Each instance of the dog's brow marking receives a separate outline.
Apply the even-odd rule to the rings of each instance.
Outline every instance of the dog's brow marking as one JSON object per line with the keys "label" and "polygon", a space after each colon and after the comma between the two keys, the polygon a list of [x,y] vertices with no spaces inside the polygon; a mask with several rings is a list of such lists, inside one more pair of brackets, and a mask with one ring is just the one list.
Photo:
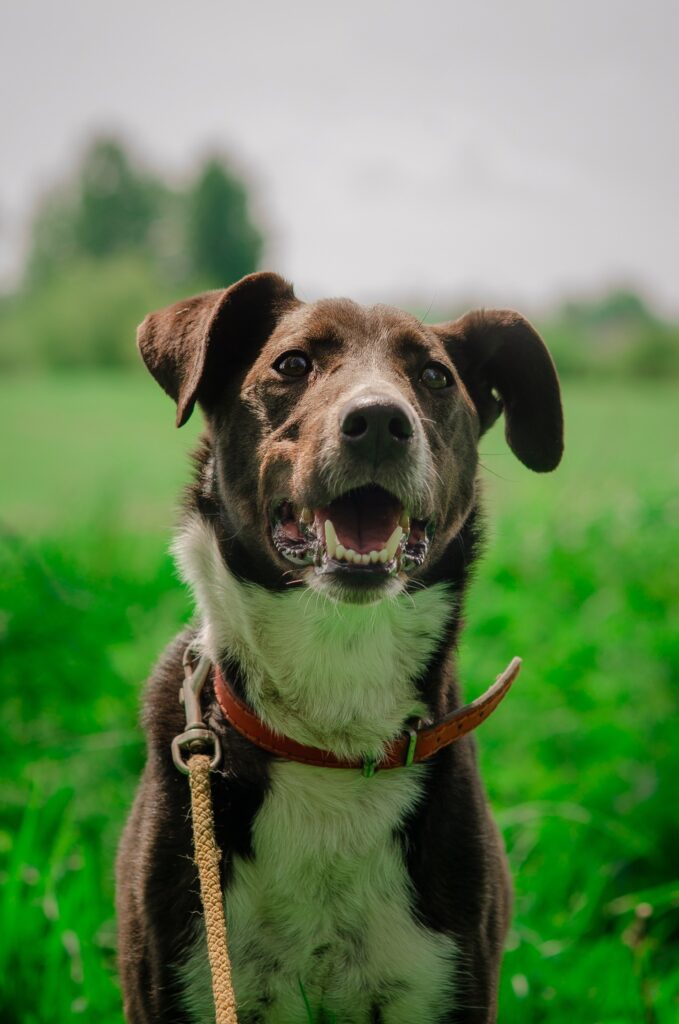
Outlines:
{"label": "dog's brow marking", "polygon": [[327,332],[323,331],[317,334],[315,333],[306,338],[307,344],[312,347],[335,349],[343,346],[344,342],[341,336],[335,330],[328,330]]}

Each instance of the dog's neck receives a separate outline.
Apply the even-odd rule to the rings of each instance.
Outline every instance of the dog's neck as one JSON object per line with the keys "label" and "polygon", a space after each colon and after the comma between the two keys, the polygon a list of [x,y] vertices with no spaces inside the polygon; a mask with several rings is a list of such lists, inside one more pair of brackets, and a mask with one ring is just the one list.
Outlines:
{"label": "dog's neck", "polygon": [[197,513],[186,520],[173,548],[182,573],[192,588],[202,620],[201,645],[214,661],[235,660],[240,666],[248,700],[260,717],[271,727],[295,740],[329,749],[341,756],[378,755],[383,745],[396,735],[410,716],[425,716],[428,712],[415,685],[445,633],[455,601],[444,583],[411,594],[405,594],[370,605],[338,604],[306,588],[280,593],[237,580],[224,563],[213,528]]}

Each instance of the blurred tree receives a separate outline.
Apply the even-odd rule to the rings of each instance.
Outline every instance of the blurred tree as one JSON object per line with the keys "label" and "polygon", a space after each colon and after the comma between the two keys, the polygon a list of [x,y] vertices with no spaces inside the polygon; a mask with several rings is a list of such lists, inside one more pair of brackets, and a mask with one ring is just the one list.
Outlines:
{"label": "blurred tree", "polygon": [[60,187],[52,190],[43,198],[35,211],[31,228],[31,235],[25,275],[26,282],[30,285],[40,284],[50,279],[63,264],[71,262],[77,256],[73,228],[75,202],[72,188]]}
{"label": "blurred tree", "polygon": [[205,165],[188,195],[187,222],[187,254],[197,277],[214,287],[227,285],[256,269],[262,249],[262,236],[249,218],[246,188],[218,158],[211,158]]}
{"label": "blurred tree", "polygon": [[102,139],[94,143],[86,155],[80,174],[80,195],[74,226],[76,246],[82,254],[98,258],[141,248],[148,242],[152,226],[158,215],[165,189],[161,182],[136,170],[119,142],[111,139]]}
{"label": "blurred tree", "polygon": [[541,325],[561,373],[658,378],[679,373],[679,330],[677,325],[665,322],[640,294],[627,288],[619,288],[598,296],[567,302]]}
{"label": "blurred tree", "polygon": [[138,360],[131,340],[136,325],[148,310],[172,301],[177,295],[229,283],[256,269],[262,246],[262,235],[249,218],[247,189],[222,160],[213,157],[200,167],[196,178],[188,188],[175,188],[160,176],[144,169],[118,138],[101,137],[93,141],[66,180],[47,193],[36,206],[22,284],[14,294],[0,295],[0,368],[24,366],[66,367],[127,365]]}
{"label": "blurred tree", "polygon": [[89,258],[100,259],[119,254],[150,248],[152,228],[161,215],[163,203],[168,190],[161,180],[137,169],[119,141],[111,138],[98,138],[88,148],[71,181],[54,190],[39,204],[34,217],[27,270],[29,283],[37,283],[50,278],[71,262]]}
{"label": "blurred tree", "polygon": [[186,192],[173,189],[159,177],[141,169],[118,139],[100,136],[88,148],[69,180],[49,192],[38,205],[33,219],[25,282],[29,288],[52,279],[74,264],[134,254],[144,256],[155,274],[178,286],[203,287],[225,285],[256,269],[262,248],[262,236],[249,217],[247,187],[229,169],[224,161],[213,156],[204,164],[192,186]]}
{"label": "blurred tree", "polygon": [[616,329],[620,327],[627,329],[652,325],[658,321],[649,308],[646,302],[638,293],[625,288],[619,288],[597,297],[566,302],[562,308],[561,314],[564,319],[582,327]]}

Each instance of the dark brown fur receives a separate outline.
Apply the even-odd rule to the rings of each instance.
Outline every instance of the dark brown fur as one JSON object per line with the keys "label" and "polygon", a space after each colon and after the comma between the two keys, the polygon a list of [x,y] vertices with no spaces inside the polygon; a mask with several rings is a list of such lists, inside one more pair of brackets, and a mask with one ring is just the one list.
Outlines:
{"label": "dark brown fur", "polygon": [[[270,542],[268,513],[272,501],[284,495],[313,508],[329,500],[327,464],[339,467],[343,487],[370,483],[408,491],[408,468],[397,460],[370,467],[344,449],[333,428],[336,406],[371,359],[379,366],[383,386],[401,395],[418,416],[416,443],[427,447],[437,471],[428,495],[422,495],[418,515],[436,517],[436,531],[426,563],[406,582],[411,588],[446,580],[452,591],[447,633],[416,686],[434,718],[461,704],[453,663],[464,591],[479,545],[476,442],[504,407],[508,442],[519,458],[536,471],[554,468],[561,456],[562,428],[558,386],[552,363],[535,331],[517,313],[475,313],[449,324],[428,327],[406,314],[382,306],[366,310],[346,300],[327,300],[307,307],[277,275],[260,274],[227,289],[178,304],[145,320],[139,344],[150,371],[178,404],[177,424],[185,422],[197,400],[206,412],[208,430],[187,504],[215,525],[223,559],[236,576],[274,590],[304,582],[306,570],[290,570]],[[185,725],[177,696],[182,677],[181,656],[191,634],[185,631],[168,648],[148,684],[144,716],[150,756],[121,846],[118,867],[119,963],[129,1024],[185,1022],[174,973],[195,933],[200,909],[191,851],[187,782],[171,764],[170,741]],[[417,896],[413,912],[427,926],[455,937],[461,952],[455,1002],[444,1024],[488,1024],[495,1019],[499,966],[509,912],[510,886],[499,836],[489,814],[476,764],[474,740],[468,738],[437,754],[425,788],[425,798],[400,830],[403,854]],[[223,853],[224,885],[228,887],[232,856],[251,857],[251,826],[268,786],[270,756],[241,738],[224,722],[209,685],[203,700],[207,719],[222,741],[225,763],[213,779],[217,842]],[[270,370],[277,356],[291,350],[311,351],[319,373],[303,386],[278,379]],[[444,397],[417,388],[418,367],[429,358],[448,366],[455,377],[455,393]],[[224,650],[222,667],[245,695],[238,663]],[[371,1022],[381,1021],[389,993],[375,993]],[[263,978],[261,1014],[266,1013],[266,984]],[[257,1014],[241,1024],[257,1024]]]}

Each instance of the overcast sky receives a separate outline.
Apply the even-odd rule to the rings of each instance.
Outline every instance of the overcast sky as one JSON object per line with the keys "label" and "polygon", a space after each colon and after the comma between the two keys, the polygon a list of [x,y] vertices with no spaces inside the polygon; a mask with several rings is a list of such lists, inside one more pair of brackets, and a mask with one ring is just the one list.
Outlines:
{"label": "overcast sky", "polygon": [[299,295],[348,294],[360,299],[409,295],[436,304],[461,293],[484,302],[537,305],[576,291],[591,292],[613,283],[635,283],[672,312],[679,313],[679,3],[675,0],[502,0],[459,2],[276,0],[242,3],[196,0],[189,4],[143,0],[33,2],[4,3],[0,36],[1,147],[0,174],[0,264],[5,272],[17,261],[22,229],[36,193],[68,171],[93,132],[120,130],[147,161],[179,176],[188,174],[198,158],[215,147],[229,153],[254,181],[258,208],[272,239],[266,263],[294,279]]}

